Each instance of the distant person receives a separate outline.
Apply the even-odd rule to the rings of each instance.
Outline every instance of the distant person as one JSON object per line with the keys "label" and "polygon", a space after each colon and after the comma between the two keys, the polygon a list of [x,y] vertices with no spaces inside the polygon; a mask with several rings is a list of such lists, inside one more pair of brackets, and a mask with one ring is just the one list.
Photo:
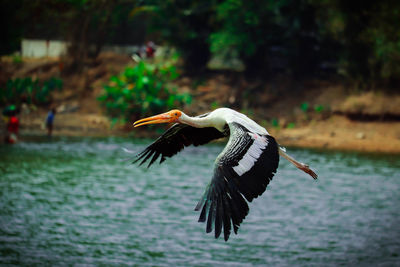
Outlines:
{"label": "distant person", "polygon": [[132,59],[136,62],[138,63],[139,62],[143,59],[149,59],[154,57],[156,50],[156,46],[154,42],[150,41],[145,44],[146,45],[141,45],[136,52],[132,55]]}
{"label": "distant person", "polygon": [[17,116],[17,112],[13,112],[9,117],[8,119],[7,126],[7,132],[5,140],[6,143],[13,144],[17,142],[18,140],[19,124],[19,120]]}
{"label": "distant person", "polygon": [[48,113],[46,120],[46,127],[48,131],[48,136],[51,137],[52,135],[53,126],[55,114],[56,114],[56,109],[54,108],[52,108]]}
{"label": "distant person", "polygon": [[17,114],[19,113],[19,109],[14,105],[9,105],[2,112],[6,127],[6,132],[5,136],[4,141],[11,144],[15,143],[18,141],[19,121]]}
{"label": "distant person", "polygon": [[149,58],[153,58],[156,50],[155,47],[155,46],[154,42],[150,41],[148,43],[147,41],[146,50],[146,57]]}

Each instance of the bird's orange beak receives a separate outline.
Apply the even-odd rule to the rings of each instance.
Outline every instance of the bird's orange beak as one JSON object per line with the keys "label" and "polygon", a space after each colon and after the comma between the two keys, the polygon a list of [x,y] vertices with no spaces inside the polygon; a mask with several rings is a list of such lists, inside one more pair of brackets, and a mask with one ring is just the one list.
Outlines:
{"label": "bird's orange beak", "polygon": [[133,123],[134,127],[137,127],[149,124],[153,124],[168,123],[176,122],[178,120],[179,116],[177,116],[177,111],[173,110],[168,112],[153,116],[142,119],[139,120]]}

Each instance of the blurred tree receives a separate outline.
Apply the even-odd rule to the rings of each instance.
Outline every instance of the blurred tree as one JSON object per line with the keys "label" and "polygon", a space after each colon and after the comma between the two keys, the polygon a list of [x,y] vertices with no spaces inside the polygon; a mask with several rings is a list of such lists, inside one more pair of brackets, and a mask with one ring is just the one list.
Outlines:
{"label": "blurred tree", "polygon": [[20,47],[21,36],[23,29],[22,21],[19,17],[19,11],[22,7],[22,0],[17,0],[13,1],[0,1],[0,17],[1,37],[2,41],[0,43],[0,55],[9,54],[13,52],[18,51]]}
{"label": "blurred tree", "polygon": [[228,58],[238,57],[245,63],[247,73],[263,75],[281,73],[288,74],[294,77],[313,77],[322,73],[336,73],[365,87],[382,85],[394,87],[400,80],[400,1],[394,0],[369,1],[321,0],[263,0],[255,1],[233,0],[150,0],[146,1],[132,0],[3,0],[0,4],[7,42],[1,44],[1,53],[8,53],[16,48],[22,34],[26,37],[54,38],[54,36],[71,41],[70,54],[71,66],[74,71],[82,68],[86,60],[97,56],[104,44],[114,41],[132,43],[132,36],[144,43],[148,24],[150,21],[158,42],[175,47],[181,52],[187,70],[193,73],[203,70],[212,55],[223,55]]}
{"label": "blurred tree", "polygon": [[[85,61],[89,58],[96,58],[105,42],[106,32],[106,28],[110,21],[112,13],[113,14],[116,1],[98,0],[68,0],[71,6],[68,12],[65,13],[65,18],[68,22],[67,25],[67,40],[70,42],[68,52],[71,61],[68,67],[74,70],[81,70]],[[91,45],[94,45],[94,50],[90,51]]]}
{"label": "blurred tree", "polygon": [[159,31],[161,39],[166,41],[170,45],[174,46],[181,52],[184,59],[186,70],[190,72],[198,72],[204,69],[211,56],[208,39],[215,26],[215,11],[218,0],[195,0],[191,1],[181,0],[159,0],[154,3],[154,10],[156,14],[153,18],[153,30]]}
{"label": "blurred tree", "polygon": [[268,0],[260,1],[226,0],[217,5],[217,17],[220,27],[210,35],[211,52],[216,53],[239,54],[241,59],[245,62],[248,72],[253,73],[281,71],[292,74],[312,74],[320,61],[318,51],[320,44],[317,25],[315,21],[314,7],[304,0],[282,0],[278,1]]}
{"label": "blurred tree", "polygon": [[281,0],[277,1],[269,0],[256,1],[230,0],[182,1],[166,0],[153,2],[157,16],[154,17],[155,29],[160,31],[162,38],[180,50],[184,56],[186,67],[197,71],[205,66],[212,54],[224,55],[229,58],[238,55],[245,63],[249,73],[260,73],[282,71],[299,75],[312,74],[322,61],[325,54],[320,52],[321,46],[325,45],[318,34],[319,30],[316,20],[314,6],[306,0]]}
{"label": "blurred tree", "polygon": [[323,1],[314,1],[317,6],[318,13],[317,17],[323,31],[321,34],[328,35],[341,47],[334,52],[337,56],[337,71],[349,79],[358,83],[361,88],[368,88],[376,86],[393,87],[399,86],[400,75],[400,2],[391,0],[374,1],[363,1],[325,0]]}

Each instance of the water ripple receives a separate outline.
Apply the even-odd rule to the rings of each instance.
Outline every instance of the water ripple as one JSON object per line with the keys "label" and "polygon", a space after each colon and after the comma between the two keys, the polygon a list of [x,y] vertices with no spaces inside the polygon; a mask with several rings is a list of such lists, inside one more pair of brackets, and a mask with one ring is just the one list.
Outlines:
{"label": "water ripple", "polygon": [[211,178],[213,161],[223,148],[218,144],[189,148],[165,163],[148,169],[144,166],[139,167],[122,160],[133,156],[125,151],[139,151],[145,147],[143,143],[121,138],[99,139],[94,138],[76,139],[59,138],[49,142],[41,139],[12,146],[0,146],[0,264],[11,265],[74,265],[201,266],[335,266],[339,265],[356,266],[392,266],[400,264],[400,208],[400,158],[395,156],[352,153],[343,153],[290,149],[289,153],[316,168],[320,177],[319,181],[314,181],[282,159],[279,170],[265,193],[250,204],[250,212],[237,235],[233,235],[227,244],[221,239],[215,240],[212,235],[205,234],[205,225],[197,223],[198,213],[193,210],[205,187]]}

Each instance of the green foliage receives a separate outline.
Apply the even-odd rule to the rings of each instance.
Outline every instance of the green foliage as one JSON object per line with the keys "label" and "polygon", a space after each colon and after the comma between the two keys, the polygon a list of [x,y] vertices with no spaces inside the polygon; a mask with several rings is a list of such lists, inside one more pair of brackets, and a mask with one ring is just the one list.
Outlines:
{"label": "green foliage", "polygon": [[307,102],[303,102],[300,106],[301,111],[305,113],[309,110],[309,103]]}
{"label": "green foliage", "polygon": [[326,108],[322,105],[315,105],[314,107],[314,111],[317,113],[322,113],[325,109]]}
{"label": "green foliage", "polygon": [[271,121],[271,125],[276,128],[280,127],[279,126],[279,120],[277,118],[273,118]]}
{"label": "green foliage", "polygon": [[217,101],[215,101],[211,103],[211,110],[214,110],[220,107],[220,106]]}
{"label": "green foliage", "polygon": [[22,57],[19,55],[13,55],[12,60],[13,64],[18,65],[22,64],[23,62]]}
{"label": "green foliage", "polygon": [[56,89],[61,90],[63,86],[63,80],[54,77],[41,83],[38,79],[33,80],[30,76],[26,78],[20,78],[12,79],[8,80],[4,88],[0,88],[0,104],[3,105],[14,104],[18,105],[24,102],[29,104],[42,105],[47,104],[51,102],[51,92],[55,91]]}
{"label": "green foliage", "polygon": [[175,88],[171,87],[169,83],[177,78],[179,75],[175,66],[170,63],[160,65],[156,64],[152,64],[142,61],[134,67],[127,67],[124,72],[117,76],[111,77],[109,84],[104,86],[104,93],[98,99],[105,108],[107,112],[115,121],[120,120],[123,122],[129,121],[135,118],[151,115],[158,113],[187,104],[191,104],[191,96],[188,94],[178,94]]}
{"label": "green foliage", "polygon": [[296,127],[296,124],[293,122],[291,122],[287,124],[287,128],[290,129],[292,129]]}

